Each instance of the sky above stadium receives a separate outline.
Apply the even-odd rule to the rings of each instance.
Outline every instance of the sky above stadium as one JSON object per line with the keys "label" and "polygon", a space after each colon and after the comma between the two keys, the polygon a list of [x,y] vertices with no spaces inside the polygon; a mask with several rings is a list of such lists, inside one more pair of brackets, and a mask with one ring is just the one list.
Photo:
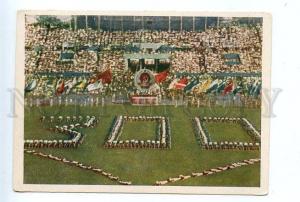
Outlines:
{"label": "sky above stadium", "polygon": [[[31,23],[36,23],[37,21],[37,19],[38,15],[26,15],[26,23],[33,24]],[[65,16],[57,15],[56,17],[62,21],[67,22],[65,21],[69,21],[71,20],[71,16]]]}

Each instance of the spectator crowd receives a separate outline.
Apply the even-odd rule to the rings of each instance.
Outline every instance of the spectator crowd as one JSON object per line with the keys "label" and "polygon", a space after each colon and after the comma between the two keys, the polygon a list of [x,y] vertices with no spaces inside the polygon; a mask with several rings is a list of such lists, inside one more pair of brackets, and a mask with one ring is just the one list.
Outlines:
{"label": "spectator crowd", "polygon": [[[261,34],[262,30],[261,26],[249,27],[234,26],[217,28],[210,28],[203,32],[173,31],[168,32],[164,31],[128,31],[124,32],[118,31],[111,32],[105,31],[102,32],[89,29],[74,30],[62,29],[57,28],[52,30],[38,26],[27,24],[25,41],[26,51],[26,72],[33,73],[40,71],[47,71],[51,72],[60,71],[77,71],[92,72],[101,69],[110,69],[113,71],[124,70],[125,66],[123,55],[126,50],[111,50],[110,47],[118,45],[130,45],[134,43],[159,43],[175,47],[185,47],[185,50],[174,50],[170,52],[172,56],[172,72],[186,72],[197,73],[205,70],[208,72],[226,72],[230,71],[237,72],[261,72]],[[106,47],[100,51],[79,51],[75,53],[76,59],[75,64],[69,65],[57,65],[56,62],[59,58],[59,54],[64,43],[80,46],[91,46]],[[237,53],[240,55],[241,63],[240,65],[229,66],[224,64],[223,55],[227,53]],[[37,47],[41,47],[40,54],[33,54]]]}
{"label": "spectator crowd", "polygon": [[[130,53],[131,51],[125,48],[114,48],[128,46],[138,43],[159,43],[172,48],[163,50],[170,55],[170,66],[167,77],[164,82],[159,84],[159,92],[160,96],[174,97],[174,92],[168,88],[170,83],[176,78],[178,73],[186,73],[190,74],[199,73],[261,73],[261,58],[262,46],[261,42],[262,28],[260,25],[252,26],[240,26],[234,25],[227,27],[209,28],[202,32],[184,31],[128,31],[124,32],[118,31],[97,31],[90,29],[85,29],[75,30],[59,28],[46,28],[39,25],[26,24],[25,47],[25,72],[27,84],[34,79],[38,80],[36,89],[33,93],[34,96],[51,96],[56,95],[57,82],[58,78],[40,77],[38,73],[53,73],[74,72],[95,74],[98,72],[110,71],[112,75],[111,82],[101,86],[101,91],[106,95],[112,96],[113,92],[130,92],[133,94],[139,94],[134,85],[134,72],[127,69],[127,63],[124,58],[124,53]],[[75,79],[77,87],[70,91],[77,94],[84,92],[85,88],[90,82],[89,77],[83,76]],[[237,54],[239,57],[239,62],[231,65],[225,62],[224,54]],[[73,55],[66,59],[62,58],[62,53],[66,53]],[[188,76],[189,82],[193,80],[196,76]],[[73,78],[67,78],[71,81]]]}

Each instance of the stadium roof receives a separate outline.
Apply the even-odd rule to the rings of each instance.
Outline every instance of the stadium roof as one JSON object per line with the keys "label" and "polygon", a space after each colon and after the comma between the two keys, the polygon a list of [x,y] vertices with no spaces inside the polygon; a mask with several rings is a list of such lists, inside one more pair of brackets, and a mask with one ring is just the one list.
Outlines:
{"label": "stadium roof", "polygon": [[141,49],[151,49],[156,50],[160,48],[163,44],[164,43],[133,43],[133,46],[139,47]]}
{"label": "stadium roof", "polygon": [[132,54],[124,54],[124,58],[127,59],[168,59],[170,58],[170,54],[165,54],[161,53],[157,54],[149,54],[139,53],[136,53]]}

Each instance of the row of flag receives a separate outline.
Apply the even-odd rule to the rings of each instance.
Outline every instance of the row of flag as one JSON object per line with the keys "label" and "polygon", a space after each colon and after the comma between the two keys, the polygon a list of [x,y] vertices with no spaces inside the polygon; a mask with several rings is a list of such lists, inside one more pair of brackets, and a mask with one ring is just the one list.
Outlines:
{"label": "row of flag", "polygon": [[[174,89],[181,90],[185,93],[193,92],[195,93],[218,94],[222,94],[222,95],[242,93],[253,96],[257,96],[260,95],[262,86],[261,78],[257,77],[252,77],[240,78],[236,77],[218,78],[213,79],[211,76],[206,75],[190,77],[182,77],[178,78],[168,79],[169,71],[164,71],[154,75],[156,83],[156,85],[169,82],[168,90]],[[96,90],[101,90],[105,84],[110,84],[112,81],[112,74],[110,70],[107,70],[96,74],[88,79],[79,77],[75,77],[68,80],[61,78],[57,81],[48,81],[49,88],[54,88],[56,95],[66,94],[70,93],[72,89],[82,90],[86,89],[90,92]],[[25,92],[29,92],[34,90],[37,87],[38,83],[37,79],[34,79],[25,86]]]}
{"label": "row of flag", "polygon": [[106,71],[99,73],[89,79],[88,81],[84,78],[83,80],[79,81],[78,82],[77,77],[74,77],[73,80],[70,80],[65,83],[63,79],[60,79],[56,87],[56,95],[59,95],[63,93],[67,94],[75,87],[76,87],[81,90],[85,89],[85,88],[90,92],[96,90],[100,90],[102,89],[104,84],[110,84],[112,80],[112,74],[110,70],[106,70]]}
{"label": "row of flag", "polygon": [[213,79],[210,77],[205,76],[203,77],[198,77],[190,78],[186,77],[178,78],[173,79],[170,83],[168,89],[174,89],[181,90],[186,93],[191,92],[199,93],[214,94],[219,94],[226,95],[231,93],[235,95],[235,94],[240,93],[246,93],[247,95],[256,96],[260,95],[262,86],[261,79],[257,77],[238,79],[235,77],[230,77],[221,79],[219,78]]}
{"label": "row of flag", "polygon": [[[75,88],[82,91],[82,90],[87,89],[88,92],[92,91],[102,89],[104,84],[110,84],[112,80],[112,74],[110,70],[105,71],[97,74],[89,79],[79,77],[75,77],[71,79],[67,80],[63,78],[58,79],[57,81],[55,80],[49,80],[46,85],[49,88],[53,88],[55,92],[54,93],[55,95],[68,94],[72,91],[71,90]],[[25,87],[25,92],[30,92],[37,88],[38,84],[38,79],[32,79]]]}

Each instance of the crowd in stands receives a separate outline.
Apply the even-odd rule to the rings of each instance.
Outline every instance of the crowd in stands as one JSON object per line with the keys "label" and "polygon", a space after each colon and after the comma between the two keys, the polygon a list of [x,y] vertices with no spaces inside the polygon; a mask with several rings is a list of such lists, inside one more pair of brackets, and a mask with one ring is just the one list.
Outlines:
{"label": "crowd in stands", "polygon": [[[34,96],[51,96],[55,95],[57,87],[56,82],[58,78],[52,79],[45,77],[36,76],[36,73],[43,72],[73,72],[92,73],[110,70],[112,74],[112,79],[110,83],[104,85],[95,93],[97,94],[105,92],[105,95],[112,96],[114,92],[131,92],[131,94],[139,94],[134,85],[134,73],[130,71],[126,71],[126,63],[123,54],[128,52],[128,50],[122,49],[114,49],[113,46],[122,46],[131,45],[134,43],[158,43],[177,48],[167,51],[171,56],[169,72],[164,82],[159,84],[159,95],[165,98],[174,98],[174,92],[169,89],[169,85],[174,79],[176,73],[201,73],[205,72],[210,73],[220,72],[261,73],[261,40],[262,28],[260,25],[249,27],[235,26],[215,28],[209,28],[203,32],[181,31],[128,31],[124,32],[118,31],[97,31],[89,29],[74,30],[58,28],[54,29],[44,28],[38,25],[26,24],[25,50],[25,70],[27,83],[34,78],[38,80],[36,90],[31,94]],[[87,93],[86,87],[89,83],[89,77],[76,78],[79,85],[70,92],[77,94]],[[229,65],[225,63],[224,54],[230,54],[233,53],[239,55],[240,64]],[[63,51],[70,51],[75,54],[72,60],[62,61],[61,55]],[[102,47],[98,49],[80,49],[79,46],[92,47]],[[190,100],[191,105],[197,105],[196,100],[200,97],[195,97],[194,103]],[[193,81],[193,77],[188,77],[189,81]]]}
{"label": "crowd in stands", "polygon": [[[49,29],[51,30],[37,26],[26,24],[26,37],[25,41],[27,58],[26,63],[26,71],[33,73],[39,71],[68,71],[70,67],[74,71],[92,72],[98,69],[110,69],[114,72],[125,68],[125,63],[122,55],[125,51],[110,51],[109,47],[113,45],[126,45],[134,43],[160,43],[177,47],[187,47],[189,50],[181,51],[172,51],[172,71],[176,72],[181,71],[194,73],[199,71],[216,72],[232,71],[237,72],[261,72],[261,41],[260,43],[261,28],[258,24],[256,27],[245,27],[235,26],[220,28],[210,28],[203,32],[181,31],[183,32],[173,31],[131,31],[123,32],[117,31],[113,32],[88,30]],[[56,62],[59,58],[59,54],[63,44],[67,43],[84,46],[85,45],[107,47],[99,52],[89,53],[93,51],[76,52],[77,59],[75,64],[70,65],[57,65]],[[223,58],[223,54],[232,52],[240,54],[241,65],[229,66],[224,64]],[[31,53],[37,46],[42,48],[40,55],[36,55]],[[39,59],[38,65],[34,66],[32,62]],[[99,57],[99,64],[97,64],[97,57]]]}

